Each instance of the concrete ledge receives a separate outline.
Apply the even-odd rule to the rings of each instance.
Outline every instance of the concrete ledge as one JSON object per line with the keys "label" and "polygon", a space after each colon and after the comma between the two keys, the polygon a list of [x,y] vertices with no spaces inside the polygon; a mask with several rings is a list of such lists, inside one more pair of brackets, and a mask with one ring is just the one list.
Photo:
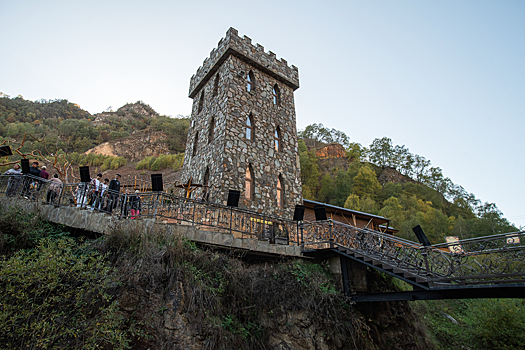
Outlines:
{"label": "concrete ledge", "polygon": [[82,209],[75,207],[58,207],[17,197],[0,197],[0,203],[5,206],[13,207],[27,211],[36,213],[48,221],[74,228],[81,229],[101,234],[108,234],[117,225],[124,230],[141,230],[145,232],[154,228],[158,228],[170,233],[179,232],[191,241],[223,247],[231,248],[277,256],[303,257],[300,246],[269,244],[269,242],[251,238],[236,238],[233,234],[210,231],[199,231],[193,225],[167,224],[151,219],[143,218],[139,220],[119,219],[113,216],[87,209]]}

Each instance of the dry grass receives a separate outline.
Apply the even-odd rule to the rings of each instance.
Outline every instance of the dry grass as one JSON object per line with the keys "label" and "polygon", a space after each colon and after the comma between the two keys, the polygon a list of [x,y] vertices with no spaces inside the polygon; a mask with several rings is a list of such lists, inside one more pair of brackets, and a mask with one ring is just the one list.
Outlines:
{"label": "dry grass", "polygon": [[169,235],[158,229],[150,232],[129,232],[116,227],[112,233],[98,243],[98,249],[103,253],[109,253],[109,258],[117,270],[122,283],[120,293],[130,290],[141,297],[134,317],[152,320],[152,334],[156,342],[155,348],[167,347],[172,340],[162,330],[165,322],[161,314],[166,311],[170,296],[177,295],[180,300],[178,312],[183,314],[192,333],[205,349],[269,349],[270,336],[285,332],[294,326],[293,322],[302,322],[304,327],[312,326],[325,343],[332,348],[353,348],[359,337],[363,336],[364,324],[354,317],[343,295],[335,290],[334,282],[323,266],[299,261],[249,264],[227,252],[201,248],[177,234]]}

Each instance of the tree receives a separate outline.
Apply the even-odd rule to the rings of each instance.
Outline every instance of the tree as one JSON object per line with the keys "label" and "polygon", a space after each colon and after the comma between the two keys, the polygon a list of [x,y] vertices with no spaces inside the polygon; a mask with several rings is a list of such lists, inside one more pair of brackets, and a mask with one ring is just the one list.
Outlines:
{"label": "tree", "polygon": [[360,201],[360,210],[367,213],[376,214],[378,210],[377,203],[368,195],[367,195],[362,199]]}
{"label": "tree", "polygon": [[360,209],[360,201],[359,196],[358,196],[355,194],[350,194],[347,198],[344,204],[344,208],[346,208],[352,210],[359,211]]}
{"label": "tree", "polygon": [[394,153],[394,149],[392,145],[392,139],[385,137],[379,139],[375,138],[369,148],[369,155],[370,161],[381,167],[390,166],[392,165],[392,161]]}
{"label": "tree", "polygon": [[335,188],[334,183],[330,175],[329,174],[325,174],[321,179],[321,185],[317,195],[318,201],[325,203],[330,203],[330,201],[334,198],[335,194]]}
{"label": "tree", "polygon": [[368,166],[364,166],[360,168],[358,173],[353,180],[353,187],[352,185],[353,192],[361,198],[364,198],[364,196],[368,195],[374,198],[378,193],[382,189],[377,179],[375,172]]}
{"label": "tree", "polygon": [[314,152],[308,152],[303,140],[299,140],[299,152],[301,175],[303,194],[304,198],[313,200],[317,191],[317,187],[319,186],[319,167],[317,163],[317,158]]}
{"label": "tree", "polygon": [[343,206],[350,193],[352,192],[352,180],[348,174],[344,171],[340,170],[337,174],[335,180],[335,184],[334,195],[333,204],[337,206]]}
{"label": "tree", "polygon": [[383,208],[379,211],[379,215],[380,215],[391,220],[390,224],[394,227],[399,228],[404,220],[404,211],[402,206],[399,202],[398,198],[394,197],[391,197],[383,202]]}
{"label": "tree", "polygon": [[427,168],[430,166],[431,162],[423,157],[419,155],[415,155],[414,158],[413,169],[416,176],[416,180],[420,182],[423,182],[423,178],[425,173],[426,173]]}
{"label": "tree", "polygon": [[346,155],[349,159],[350,161],[355,162],[359,162],[362,160],[364,153],[365,149],[363,148],[361,144],[357,143],[351,142],[346,150]]}
{"label": "tree", "polygon": [[[338,143],[342,145],[346,150],[350,145],[350,139],[344,132],[334,129],[325,128],[323,124],[319,123],[320,124],[312,124],[307,126],[304,130],[300,130],[298,133],[299,138],[313,140],[314,142],[333,143]],[[316,146],[314,143],[314,147]]]}
{"label": "tree", "polygon": [[517,228],[509,223],[507,219],[504,218],[502,212],[497,208],[496,204],[487,202],[479,206],[477,215],[479,219],[475,223],[472,234],[476,236],[492,235],[497,234],[515,231],[517,231]]}

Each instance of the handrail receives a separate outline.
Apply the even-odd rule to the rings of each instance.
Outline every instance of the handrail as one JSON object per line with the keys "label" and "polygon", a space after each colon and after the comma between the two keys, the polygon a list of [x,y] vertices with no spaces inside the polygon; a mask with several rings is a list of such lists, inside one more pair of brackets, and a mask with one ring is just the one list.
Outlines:
{"label": "handrail", "polygon": [[282,217],[186,198],[163,192],[126,193],[111,191],[99,194],[91,183],[62,184],[29,175],[0,175],[0,196],[19,196],[57,206],[71,206],[98,211],[122,218],[135,219],[139,217],[155,218],[168,224],[173,223],[196,226],[200,229],[228,232],[244,238],[256,238],[278,244],[301,245],[303,249],[332,249],[340,247],[352,254],[368,258],[384,266],[392,267],[426,280],[431,285],[456,284],[510,283],[519,277],[520,281],[525,279],[525,231],[481,237],[434,245],[426,247],[418,243],[368,228],[360,228],[331,220],[299,223]]}

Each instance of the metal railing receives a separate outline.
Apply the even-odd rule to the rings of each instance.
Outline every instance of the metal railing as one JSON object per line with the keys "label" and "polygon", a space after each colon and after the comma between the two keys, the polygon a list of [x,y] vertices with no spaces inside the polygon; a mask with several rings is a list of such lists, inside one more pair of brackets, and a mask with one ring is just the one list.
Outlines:
{"label": "metal railing", "polygon": [[110,191],[98,194],[91,183],[69,184],[59,184],[29,175],[0,175],[0,196],[19,196],[57,206],[72,206],[106,213],[124,219],[154,218],[164,222],[196,226],[201,230],[229,232],[243,238],[255,238],[277,244],[301,245],[305,249],[322,249],[342,247],[358,255],[424,278],[430,285],[451,284],[480,284],[525,282],[525,231],[464,240],[425,247],[417,243],[367,228],[359,228],[334,221],[298,222],[280,217],[181,197],[163,192],[121,193]]}
{"label": "metal railing", "polygon": [[313,249],[343,247],[349,249],[353,253],[426,279],[430,283],[436,286],[444,284],[462,284],[525,283],[525,231],[470,239],[449,243],[438,244],[427,247],[417,243],[387,234],[365,228],[359,228],[328,220],[329,221],[302,223],[302,234],[304,238],[304,245]]}
{"label": "metal railing", "polygon": [[111,191],[97,192],[92,183],[61,184],[28,175],[0,175],[0,195],[7,196],[18,196],[56,206],[71,206],[101,212],[124,219],[154,218],[167,223],[175,223],[196,226],[201,230],[212,230],[233,233],[243,238],[255,238],[277,244],[299,244],[297,222],[280,217],[227,206],[190,199],[163,192],[146,192],[136,193]]}

